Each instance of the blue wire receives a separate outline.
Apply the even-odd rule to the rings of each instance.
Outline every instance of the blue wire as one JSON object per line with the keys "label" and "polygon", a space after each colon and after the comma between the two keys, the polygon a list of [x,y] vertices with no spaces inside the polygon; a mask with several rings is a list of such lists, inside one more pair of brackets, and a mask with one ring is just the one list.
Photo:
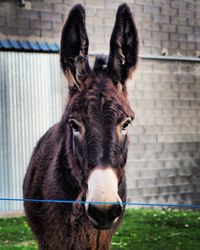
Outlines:
{"label": "blue wire", "polygon": [[196,209],[200,209],[200,204],[195,205],[193,204],[162,204],[148,203],[150,204],[144,203],[126,202],[90,202],[78,200],[49,200],[31,199],[13,198],[0,198],[0,201],[7,201],[26,202],[32,202],[51,203],[66,203],[71,204],[75,203],[82,204],[88,204],[99,205],[112,204],[110,205],[118,204],[132,206],[142,206],[159,207],[172,207],[187,208]]}

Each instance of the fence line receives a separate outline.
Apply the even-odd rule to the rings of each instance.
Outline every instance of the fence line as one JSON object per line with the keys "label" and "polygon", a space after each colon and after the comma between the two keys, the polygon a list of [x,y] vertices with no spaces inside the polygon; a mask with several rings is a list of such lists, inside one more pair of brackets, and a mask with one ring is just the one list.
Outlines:
{"label": "fence line", "polygon": [[75,203],[82,204],[104,205],[108,205],[109,204],[111,205],[118,204],[130,206],[141,206],[158,207],[170,207],[185,208],[196,209],[200,209],[200,204],[173,204],[147,203],[128,202],[103,202],[93,201],[93,202],[77,200],[50,200],[32,199],[14,198],[0,198],[0,201],[23,202],[31,202],[52,203],[64,203],[71,204]]}

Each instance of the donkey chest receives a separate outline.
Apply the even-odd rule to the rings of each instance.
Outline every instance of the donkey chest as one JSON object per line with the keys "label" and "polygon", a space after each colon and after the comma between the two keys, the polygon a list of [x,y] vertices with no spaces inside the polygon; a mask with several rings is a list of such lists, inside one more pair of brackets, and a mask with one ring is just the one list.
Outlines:
{"label": "donkey chest", "polygon": [[47,249],[54,250],[109,250],[110,248],[111,233],[108,229],[108,231],[93,230],[89,230],[86,228],[82,228],[79,230],[71,230],[71,232],[69,228],[67,229],[69,230],[62,235],[60,235],[60,232],[54,232],[54,237],[45,237],[49,248]]}
{"label": "donkey chest", "polygon": [[[60,242],[60,247],[57,248],[60,250],[109,250],[110,248],[110,243],[112,235],[112,231],[110,230],[98,230],[92,227],[87,217],[85,217],[83,213],[80,217],[73,215],[70,216],[70,220],[63,225],[62,238]],[[60,234],[62,229],[60,227]]]}
{"label": "donkey chest", "polygon": [[65,248],[62,249],[64,250],[84,250],[108,250],[110,249],[110,245],[111,233],[109,230],[104,231],[96,230],[89,230],[86,228],[82,228],[79,232],[75,234],[73,241],[72,240],[70,237],[66,242]]}

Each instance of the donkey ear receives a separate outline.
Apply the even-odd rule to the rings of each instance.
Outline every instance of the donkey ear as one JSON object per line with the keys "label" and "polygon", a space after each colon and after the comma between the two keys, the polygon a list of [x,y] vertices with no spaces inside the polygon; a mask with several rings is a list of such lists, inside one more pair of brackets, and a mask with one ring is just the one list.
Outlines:
{"label": "donkey ear", "polygon": [[125,81],[131,76],[131,74],[135,69],[137,63],[138,55],[138,36],[135,24],[133,18],[132,14],[129,8],[125,3],[119,6],[116,16],[116,20],[111,37],[110,44],[110,52],[108,60],[107,69],[108,74],[111,78],[115,84],[120,82],[124,89],[125,85]]}
{"label": "donkey ear", "polygon": [[61,45],[60,60],[62,69],[68,80],[69,88],[75,89],[79,89],[79,88],[86,78],[90,70],[88,61],[87,56],[89,43],[86,29],[85,24],[85,10],[80,4],[76,4],[72,9],[69,14],[68,18],[63,28],[61,38]]}

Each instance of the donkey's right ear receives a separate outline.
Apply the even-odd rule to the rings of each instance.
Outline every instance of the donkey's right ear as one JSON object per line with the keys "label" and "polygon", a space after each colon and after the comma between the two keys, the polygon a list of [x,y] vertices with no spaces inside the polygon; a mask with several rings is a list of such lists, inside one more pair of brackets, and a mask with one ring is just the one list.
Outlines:
{"label": "donkey's right ear", "polygon": [[119,6],[117,11],[115,24],[113,30],[111,37],[110,44],[110,52],[108,60],[107,69],[108,74],[111,78],[115,84],[120,82],[125,90],[126,88],[126,80],[131,77],[132,73],[135,70],[138,58],[138,36],[137,31],[133,17],[130,9],[127,4],[123,4]]}
{"label": "donkey's right ear", "polygon": [[71,10],[62,31],[61,42],[60,61],[62,69],[68,80],[69,88],[74,90],[79,88],[86,78],[90,71],[90,69],[87,56],[89,43],[86,29],[85,24],[85,9],[80,4],[76,4]]}

